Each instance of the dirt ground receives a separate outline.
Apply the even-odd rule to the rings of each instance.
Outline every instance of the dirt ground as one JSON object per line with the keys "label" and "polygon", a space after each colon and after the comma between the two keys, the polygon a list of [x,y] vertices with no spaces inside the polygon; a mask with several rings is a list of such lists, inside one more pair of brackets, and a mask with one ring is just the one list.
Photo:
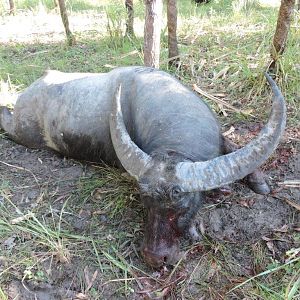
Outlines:
{"label": "dirt ground", "polygon": [[[111,218],[105,214],[97,213],[100,204],[91,196],[84,200],[82,204],[78,202],[78,183],[80,178],[91,176],[98,171],[90,164],[67,159],[50,151],[28,149],[11,141],[3,135],[0,139],[0,177],[2,184],[8,182],[9,198],[14,207],[11,211],[13,215],[32,211],[41,219],[46,219],[51,211],[61,211],[64,206],[76,204],[76,213],[70,213],[66,218],[70,233],[88,235],[98,238],[113,236],[118,240],[117,232],[123,232],[127,238],[123,245],[116,243],[117,251],[127,251],[126,260],[137,267],[133,273],[140,279],[132,283],[127,295],[119,291],[117,283],[110,281],[120,277],[115,273],[99,272],[96,266],[89,263],[87,257],[63,254],[61,259],[38,258],[39,269],[43,269],[47,278],[43,280],[24,276],[24,270],[13,267],[4,287],[9,299],[37,299],[42,300],[63,299],[161,299],[168,296],[172,299],[223,299],[228,290],[239,282],[232,280],[233,276],[239,280],[255,274],[263,267],[253,262],[255,252],[262,244],[270,257],[279,262],[285,262],[287,250],[299,247],[300,241],[293,238],[293,234],[300,230],[299,200],[300,196],[299,189],[286,186],[289,180],[299,179],[300,171],[299,149],[297,145],[299,134],[299,130],[288,130],[284,140],[263,168],[273,189],[272,195],[266,196],[256,195],[240,183],[233,184],[231,193],[213,192],[209,194],[204,207],[197,217],[198,229],[205,235],[202,242],[192,245],[184,240],[182,245],[186,252],[186,257],[173,275],[171,268],[165,268],[159,271],[151,270],[144,264],[137,250],[142,237],[142,221],[141,206],[136,199],[122,210],[122,216]],[[0,274],[7,266],[7,253],[14,254],[14,250],[20,251],[20,242],[27,242],[31,237],[23,237],[24,241],[20,241],[17,233],[0,242],[0,248],[4,254],[0,255]],[[260,126],[243,125],[230,137],[237,141],[243,137],[251,138]],[[85,274],[85,287],[91,280],[91,287],[83,289],[80,272]],[[227,299],[241,299],[242,295],[233,291]],[[32,255],[43,252],[43,247],[38,246],[32,249]],[[209,298],[204,290],[209,283],[209,289],[215,289],[215,293],[210,291]],[[224,261],[229,262],[231,270],[225,273]],[[5,197],[0,196],[0,204],[5,207]],[[77,253],[71,245],[67,247],[70,253]],[[99,298],[91,296],[92,290]],[[70,195],[75,196],[68,201]]]}

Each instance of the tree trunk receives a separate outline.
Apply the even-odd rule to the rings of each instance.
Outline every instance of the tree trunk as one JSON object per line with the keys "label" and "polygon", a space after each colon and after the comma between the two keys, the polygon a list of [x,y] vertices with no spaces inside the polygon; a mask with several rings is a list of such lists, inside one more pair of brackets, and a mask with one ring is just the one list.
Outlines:
{"label": "tree trunk", "polygon": [[291,22],[292,18],[293,11],[295,4],[295,0],[282,0],[281,3],[278,16],[276,30],[273,39],[272,47],[271,52],[271,56],[272,60],[271,64],[269,68],[274,69],[277,61],[279,57],[284,51]]}
{"label": "tree trunk", "polygon": [[132,36],[134,36],[134,13],[133,4],[133,0],[125,0],[125,5],[127,12],[126,28],[126,32],[125,35]]}
{"label": "tree trunk", "polygon": [[178,56],[179,54],[177,39],[177,8],[176,4],[177,0],[168,0],[167,3],[167,17],[168,35],[168,39],[169,59],[169,64],[172,65],[178,62],[179,58]]}
{"label": "tree trunk", "polygon": [[300,9],[300,0],[298,0],[297,7],[298,12]]}
{"label": "tree trunk", "polygon": [[9,0],[9,14],[11,15],[15,15],[15,5],[14,0]]}
{"label": "tree trunk", "polygon": [[58,0],[59,7],[62,20],[65,30],[67,38],[68,45],[71,46],[75,44],[75,38],[72,33],[69,27],[69,24],[67,12],[65,2],[64,0]]}
{"label": "tree trunk", "polygon": [[162,12],[163,4],[162,0],[145,0],[145,16],[144,39],[144,65],[152,67],[159,68],[160,44],[161,25],[162,19]]}

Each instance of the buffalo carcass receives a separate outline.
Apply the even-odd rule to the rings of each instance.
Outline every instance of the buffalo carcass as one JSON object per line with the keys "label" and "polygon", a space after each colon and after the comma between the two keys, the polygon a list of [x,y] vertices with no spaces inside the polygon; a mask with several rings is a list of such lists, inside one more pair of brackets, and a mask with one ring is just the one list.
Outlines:
{"label": "buffalo carcass", "polygon": [[196,5],[197,4],[206,3],[210,2],[210,0],[195,0]]}
{"label": "buffalo carcass", "polygon": [[268,186],[256,170],[267,159],[277,146],[285,126],[285,104],[282,94],[272,79],[266,75],[273,92],[273,106],[269,120],[256,139],[240,149],[236,149],[222,137],[219,124],[209,107],[195,94],[167,73],[149,68],[141,67],[123,67],[104,74],[63,73],[56,71],[49,71],[24,91],[19,97],[12,113],[3,106],[0,112],[0,127],[4,129],[12,139],[19,143],[32,148],[48,148],[56,150],[66,156],[93,161],[103,161],[109,164],[125,168],[129,174],[137,179],[141,197],[147,212],[142,253],[147,263],[155,267],[176,262],[179,251],[179,238],[186,232],[193,232],[192,221],[203,201],[206,191],[221,187],[246,176],[254,191],[261,193],[269,192]]}

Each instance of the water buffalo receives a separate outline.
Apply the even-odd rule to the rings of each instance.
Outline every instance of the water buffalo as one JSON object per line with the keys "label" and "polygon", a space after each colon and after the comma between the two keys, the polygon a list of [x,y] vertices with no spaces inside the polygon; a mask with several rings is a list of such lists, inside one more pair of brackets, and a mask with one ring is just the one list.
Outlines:
{"label": "water buffalo", "polygon": [[266,74],[267,79],[273,91],[273,105],[269,120],[255,140],[238,150],[222,137],[219,124],[211,110],[198,96],[167,73],[149,68],[141,67],[123,67],[104,74],[63,73],[56,71],[49,71],[19,95],[13,113],[3,106],[0,112],[0,127],[5,130],[12,139],[19,143],[32,148],[50,148],[66,156],[93,161],[102,161],[119,167],[123,166],[138,182],[141,197],[147,212],[147,216],[142,253],[147,263],[154,267],[177,262],[179,249],[179,237],[186,232],[194,232],[191,227],[192,221],[203,201],[206,191],[218,188],[248,176],[248,182],[257,193],[266,193],[270,190],[256,169],[265,162],[276,147],[284,129],[286,116],[283,96],[272,79]]}
{"label": "water buffalo", "polygon": [[210,0],[195,0],[196,5],[197,4],[206,3],[210,2]]}

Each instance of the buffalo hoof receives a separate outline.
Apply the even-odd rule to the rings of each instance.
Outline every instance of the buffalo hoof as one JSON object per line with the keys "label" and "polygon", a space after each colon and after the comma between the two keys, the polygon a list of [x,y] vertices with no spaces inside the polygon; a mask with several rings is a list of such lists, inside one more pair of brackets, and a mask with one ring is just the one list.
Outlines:
{"label": "buffalo hoof", "polygon": [[0,129],[5,129],[5,126],[8,121],[10,121],[11,118],[11,114],[7,107],[4,106],[0,106]]}
{"label": "buffalo hoof", "polygon": [[266,183],[268,182],[263,182],[265,183],[260,183],[258,184],[256,183],[252,185],[250,183],[249,186],[254,192],[258,194],[265,195],[270,194],[271,190],[268,184]]}
{"label": "buffalo hoof", "polygon": [[270,187],[266,180],[265,180],[262,172],[260,171],[256,171],[250,174],[245,178],[247,182],[248,187],[254,191],[255,193],[265,195],[270,193],[271,191]]}

